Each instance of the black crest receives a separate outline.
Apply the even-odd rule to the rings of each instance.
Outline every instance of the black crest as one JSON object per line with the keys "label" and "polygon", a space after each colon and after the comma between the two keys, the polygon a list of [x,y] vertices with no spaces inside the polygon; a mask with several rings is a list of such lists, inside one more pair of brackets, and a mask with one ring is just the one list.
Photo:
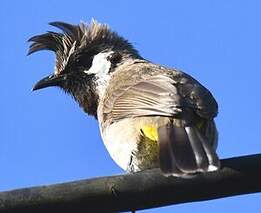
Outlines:
{"label": "black crest", "polygon": [[121,37],[116,33],[110,30],[106,24],[101,24],[94,20],[89,24],[90,25],[82,23],[78,25],[72,25],[67,23],[61,22],[53,22],[49,23],[50,25],[58,28],[62,30],[62,33],[52,32],[54,31],[49,31],[46,33],[32,37],[27,41],[32,42],[29,49],[28,55],[41,50],[50,50],[55,52],[56,56],[56,64],[55,73],[59,73],[63,71],[72,59],[73,62],[77,61],[82,54],[87,52],[94,51],[98,52],[104,49],[116,49],[137,57],[139,54],[128,41]]}

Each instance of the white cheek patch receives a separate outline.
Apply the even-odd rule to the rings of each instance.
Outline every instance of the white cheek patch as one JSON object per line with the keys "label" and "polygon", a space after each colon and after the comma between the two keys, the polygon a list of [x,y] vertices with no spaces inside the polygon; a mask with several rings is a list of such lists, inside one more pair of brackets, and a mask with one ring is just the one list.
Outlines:
{"label": "white cheek patch", "polygon": [[95,55],[93,59],[91,68],[89,70],[83,71],[87,74],[96,74],[98,76],[102,76],[108,74],[109,71],[111,66],[111,62],[106,58],[114,52],[111,51],[109,52],[104,53],[100,53],[96,55]]}
{"label": "white cheek patch", "polygon": [[112,53],[113,55],[113,51],[109,51],[111,52],[100,53],[94,56],[91,67],[89,70],[83,71],[87,74],[95,74],[96,78],[96,88],[97,94],[101,97],[103,96],[108,83],[110,79],[109,71],[111,67],[111,62],[107,59]]}

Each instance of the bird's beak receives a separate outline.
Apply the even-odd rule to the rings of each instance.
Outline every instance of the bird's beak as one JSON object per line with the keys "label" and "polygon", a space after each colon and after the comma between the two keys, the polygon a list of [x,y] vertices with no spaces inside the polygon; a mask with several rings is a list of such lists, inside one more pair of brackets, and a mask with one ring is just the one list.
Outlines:
{"label": "bird's beak", "polygon": [[54,86],[60,86],[63,81],[66,80],[66,75],[56,75],[52,74],[42,79],[36,83],[33,87],[32,91],[38,90],[44,88]]}

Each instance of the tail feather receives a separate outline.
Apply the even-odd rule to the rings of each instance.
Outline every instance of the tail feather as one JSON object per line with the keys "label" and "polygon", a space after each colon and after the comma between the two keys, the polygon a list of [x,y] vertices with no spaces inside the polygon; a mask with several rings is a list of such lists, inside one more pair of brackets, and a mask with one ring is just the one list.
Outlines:
{"label": "tail feather", "polygon": [[170,139],[172,134],[172,129],[169,125],[165,125],[167,126],[161,127],[158,129],[158,133],[160,136],[160,149],[159,153],[160,157],[160,167],[163,173],[168,176],[168,175],[172,175],[174,173],[178,175],[178,176],[182,174],[182,173],[178,168],[176,164],[175,159],[172,152],[171,147]]}
{"label": "tail feather", "polygon": [[195,157],[197,166],[196,169],[200,171],[206,171],[208,167],[208,159],[206,155],[205,151],[202,145],[202,142],[198,136],[197,131],[196,132],[195,128],[189,127],[185,127],[186,132],[188,136],[189,140],[190,143],[193,151],[193,153]]}
{"label": "tail feather", "polygon": [[213,121],[208,121],[206,124],[205,131],[206,129],[205,133],[205,137],[206,135],[207,140],[211,142],[211,146],[212,146],[214,150],[216,150],[218,143],[218,132],[216,128],[215,122],[212,120]]}
{"label": "tail feather", "polygon": [[172,124],[171,127],[172,133],[170,139],[169,137],[170,148],[171,146],[171,151],[176,162],[177,166],[181,171],[185,173],[189,173],[193,172],[196,166],[196,160],[193,151],[190,141],[190,140],[184,128],[176,127]]}
{"label": "tail feather", "polygon": [[218,157],[210,143],[206,137],[195,127],[177,127],[171,123],[158,128],[159,143],[160,151],[160,167],[163,173],[166,175],[183,176],[199,172],[204,172],[216,170],[218,169],[220,165]]}
{"label": "tail feather", "polygon": [[205,137],[198,132],[200,131],[198,131],[196,132],[201,141],[203,147],[205,152],[208,159],[209,164],[208,165],[208,171],[211,171],[219,169],[220,165],[220,162],[218,157],[213,147],[212,148],[210,144],[206,139],[206,137]]}

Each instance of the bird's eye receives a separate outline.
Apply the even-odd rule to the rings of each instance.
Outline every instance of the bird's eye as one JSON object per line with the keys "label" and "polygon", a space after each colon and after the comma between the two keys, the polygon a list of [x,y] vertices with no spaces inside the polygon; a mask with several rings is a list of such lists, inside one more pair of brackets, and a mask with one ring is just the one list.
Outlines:
{"label": "bird's eye", "polygon": [[114,52],[114,53],[108,56],[107,59],[108,60],[113,64],[114,64],[118,63],[121,59],[122,57],[120,53],[118,52]]}

